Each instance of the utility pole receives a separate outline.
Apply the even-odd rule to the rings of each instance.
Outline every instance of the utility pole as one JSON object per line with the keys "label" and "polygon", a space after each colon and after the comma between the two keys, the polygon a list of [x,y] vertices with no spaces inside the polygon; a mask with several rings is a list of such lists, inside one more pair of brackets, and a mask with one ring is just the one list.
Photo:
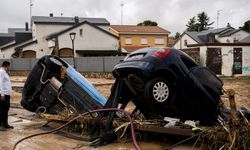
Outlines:
{"label": "utility pole", "polygon": [[222,10],[217,10],[217,33],[218,31],[219,21],[219,17],[220,13]]}
{"label": "utility pole", "polygon": [[33,4],[33,0],[30,0],[30,5],[29,3],[30,11],[30,27],[31,29],[32,21],[31,22],[32,15],[32,10]]}
{"label": "utility pole", "polygon": [[123,25],[123,8],[124,4],[121,0],[121,6],[120,4],[121,8],[121,25]]}

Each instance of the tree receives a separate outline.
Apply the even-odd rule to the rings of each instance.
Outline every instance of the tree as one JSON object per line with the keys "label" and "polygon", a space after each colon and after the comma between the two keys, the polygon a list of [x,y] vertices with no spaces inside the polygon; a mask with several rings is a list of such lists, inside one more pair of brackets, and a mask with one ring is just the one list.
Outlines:
{"label": "tree", "polygon": [[240,29],[243,29],[245,31],[250,32],[250,20],[249,20],[245,22],[243,27]]}
{"label": "tree", "polygon": [[198,27],[198,31],[201,31],[210,29],[209,25],[210,27],[214,22],[209,23],[210,18],[209,18],[205,12],[202,12],[197,15],[198,20],[197,18],[198,24],[197,22]]}
{"label": "tree", "polygon": [[190,17],[190,21],[189,19],[187,26],[186,24],[187,29],[185,30],[190,31],[198,31],[198,26],[196,22],[196,17],[195,16],[191,18]]}
{"label": "tree", "polygon": [[185,30],[190,31],[201,31],[210,29],[212,27],[208,27],[211,26],[214,22],[209,23],[210,19],[205,12],[200,12],[202,13],[197,14],[197,21],[195,16],[191,18],[186,26],[187,26],[187,29]]}
{"label": "tree", "polygon": [[179,32],[175,32],[177,33],[175,34],[174,39],[178,39],[180,37],[180,33]]}
{"label": "tree", "polygon": [[155,22],[150,20],[146,20],[142,22],[137,24],[137,26],[157,26],[158,25],[157,22]]}

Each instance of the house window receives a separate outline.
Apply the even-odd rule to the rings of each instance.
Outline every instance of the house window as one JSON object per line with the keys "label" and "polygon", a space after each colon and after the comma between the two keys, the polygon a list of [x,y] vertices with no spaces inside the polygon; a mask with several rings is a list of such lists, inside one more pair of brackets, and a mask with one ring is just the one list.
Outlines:
{"label": "house window", "polygon": [[141,44],[143,45],[148,44],[148,41],[146,37],[142,37],[144,38],[141,38]]}
{"label": "house window", "polygon": [[79,35],[82,36],[83,36],[83,29],[80,29],[79,31]]}
{"label": "house window", "polygon": [[187,46],[187,40],[184,40],[184,45]]}
{"label": "house window", "polygon": [[130,37],[126,37],[125,40],[125,44],[129,45],[132,44],[132,39]]}
{"label": "house window", "polygon": [[155,44],[164,44],[164,39],[159,37],[155,38]]}

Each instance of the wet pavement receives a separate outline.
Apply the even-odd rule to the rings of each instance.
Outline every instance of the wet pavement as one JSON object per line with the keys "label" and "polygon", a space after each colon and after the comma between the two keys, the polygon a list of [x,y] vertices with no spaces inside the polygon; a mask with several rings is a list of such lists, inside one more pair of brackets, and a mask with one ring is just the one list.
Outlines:
{"label": "wet pavement", "polygon": [[[91,149],[98,150],[108,150],[112,149],[117,150],[131,150],[135,149],[132,142],[126,143],[115,143],[109,144],[105,146],[95,148],[88,146],[88,142],[84,141],[77,140],[70,138],[57,134],[46,134],[48,135],[43,135],[31,138],[24,141],[19,144],[16,148],[16,150],[48,150],[52,149],[59,150],[64,150],[73,149],[79,145],[83,146],[75,149],[83,150],[87,150]],[[16,142],[21,139],[27,136],[38,133],[45,132],[41,127],[47,121],[36,119],[36,115],[23,109],[15,109],[11,108],[9,115],[9,123],[14,126],[14,129],[10,129],[6,131],[0,131],[0,149],[7,150],[12,150]],[[164,149],[164,146],[170,145],[163,142],[152,142],[148,141],[144,142],[139,141],[142,150],[152,150],[150,149],[159,150]],[[187,145],[182,145],[174,148],[174,149],[181,150],[191,149],[192,145],[186,144]]]}

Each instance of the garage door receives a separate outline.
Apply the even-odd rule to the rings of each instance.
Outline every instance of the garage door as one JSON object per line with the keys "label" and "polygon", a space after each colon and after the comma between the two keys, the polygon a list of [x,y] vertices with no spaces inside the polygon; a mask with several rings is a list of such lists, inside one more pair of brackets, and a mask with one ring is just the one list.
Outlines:
{"label": "garage door", "polygon": [[22,58],[36,58],[36,52],[31,50],[27,50],[29,51],[23,51],[22,56]]}
{"label": "garage door", "polygon": [[60,49],[59,52],[59,57],[64,58],[73,57],[74,55],[73,50],[68,48],[63,48],[65,49]]}

